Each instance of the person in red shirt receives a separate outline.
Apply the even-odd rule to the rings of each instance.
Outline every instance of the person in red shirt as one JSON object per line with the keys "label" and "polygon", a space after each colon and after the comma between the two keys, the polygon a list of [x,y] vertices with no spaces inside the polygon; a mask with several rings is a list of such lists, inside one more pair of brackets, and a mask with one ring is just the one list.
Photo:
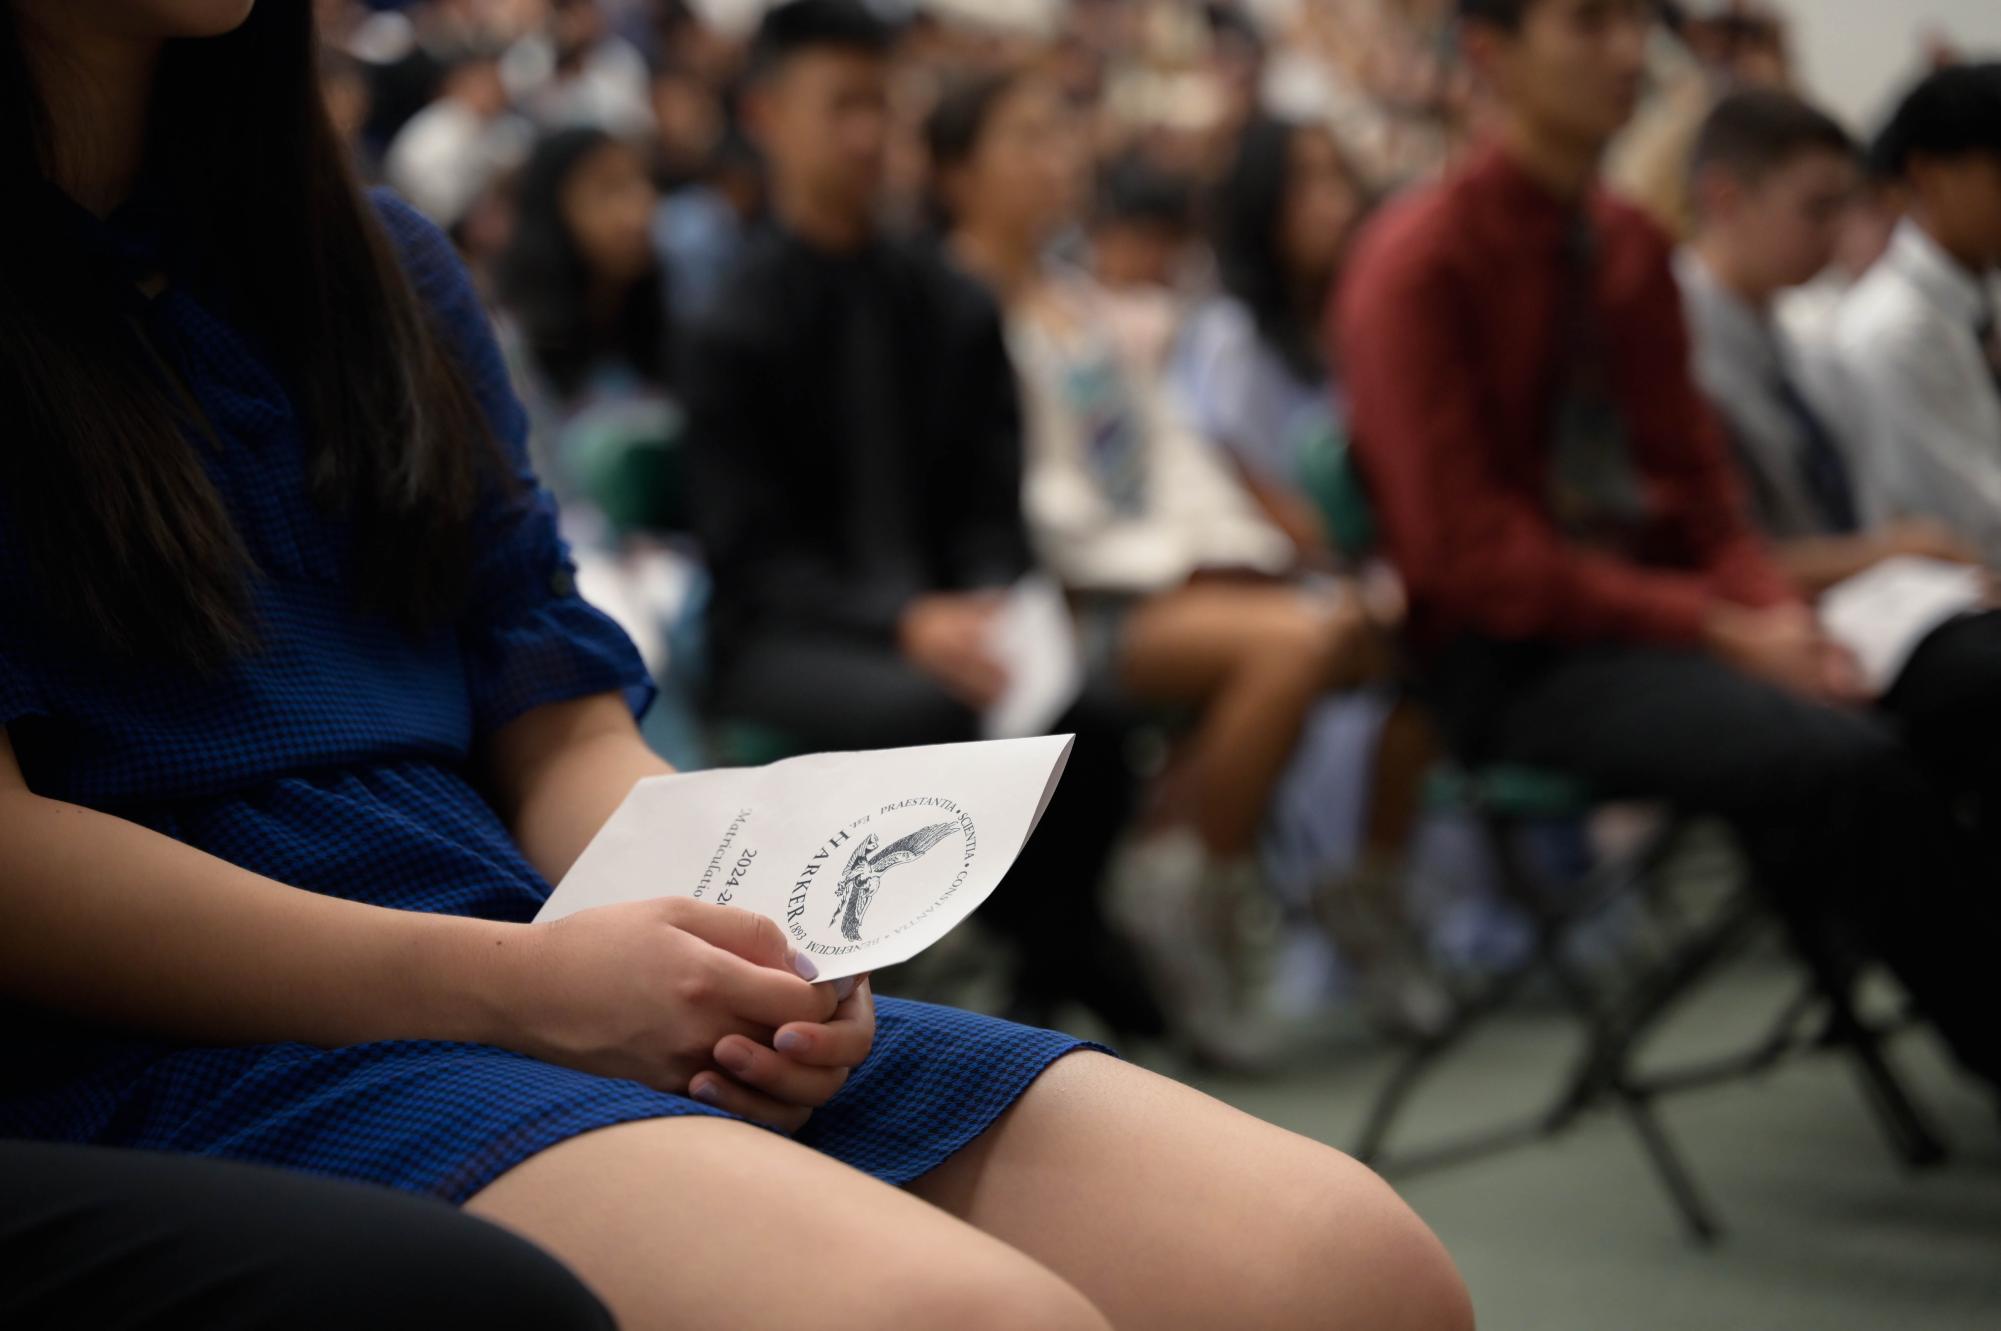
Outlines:
{"label": "person in red shirt", "polygon": [[1722,432],[1694,383],[1669,239],[1637,210],[1599,188],[1600,156],[1636,106],[1654,6],[1644,0],[1460,0],[1466,53],[1495,96],[1490,139],[1444,181],[1391,204],[1361,239],[1333,319],[1358,461],[1378,511],[1387,552],[1406,583],[1422,686],[1463,758],[1534,763],[1576,774],[1608,797],[1659,798],[1731,819],[1763,885],[1796,923],[1856,925],[1913,992],[1970,1071],[2001,1084],[2001,1035],[1981,1015],[2001,926],[1993,865],[1982,864],[1883,714],[1870,710],[1854,659],[1829,639],[1752,528]]}

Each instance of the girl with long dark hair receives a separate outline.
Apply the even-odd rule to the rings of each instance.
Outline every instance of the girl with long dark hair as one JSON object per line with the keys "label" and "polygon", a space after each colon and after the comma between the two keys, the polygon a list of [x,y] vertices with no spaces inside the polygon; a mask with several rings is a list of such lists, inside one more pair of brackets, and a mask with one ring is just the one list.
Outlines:
{"label": "girl with long dark hair", "polygon": [[1223,447],[1274,520],[1307,549],[1324,549],[1328,536],[1298,490],[1303,452],[1339,432],[1337,386],[1325,356],[1320,324],[1351,239],[1368,207],[1367,186],[1326,127],[1261,117],[1247,125],[1215,198],[1213,219],[1218,272],[1224,292],[1192,318],[1174,357],[1173,380],[1201,433]]}
{"label": "girl with long dark hair", "polygon": [[1465,1326],[1464,1294],[1437,1244],[1381,1184],[1349,1161],[1053,1034],[822,984],[769,920],[691,900],[629,903],[535,926],[533,911],[638,778],[663,772],[632,724],[651,687],[627,640],[576,595],[551,506],[523,462],[522,420],[471,286],[441,234],[403,205],[356,191],[329,130],[314,82],[311,6],[292,0],[8,0],[0,6],[0,174],[10,241],[0,252],[0,463],[0,988],[8,1002],[0,1134],[238,1158],[433,1194],[535,1239],[577,1268],[627,1328],[734,1325],[1091,1327],[1236,1317],[1265,1327],[1325,1325],[1329,1307],[1373,1325]]}
{"label": "girl with long dark hair", "polygon": [[639,152],[602,129],[585,127],[561,130],[539,142],[516,183],[516,220],[497,272],[499,299],[519,326],[530,369],[559,403],[572,406],[617,384],[635,384],[665,391],[671,384],[672,365],[665,279],[648,231],[658,198]]}

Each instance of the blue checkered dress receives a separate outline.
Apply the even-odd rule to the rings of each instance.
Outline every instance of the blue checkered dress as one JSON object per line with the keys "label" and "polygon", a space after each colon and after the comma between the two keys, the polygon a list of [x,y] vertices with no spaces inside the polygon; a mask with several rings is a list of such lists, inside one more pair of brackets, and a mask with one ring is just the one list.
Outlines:
{"label": "blue checkered dress", "polygon": [[[118,668],[23,634],[26,568],[0,507],[0,716],[37,793],[115,813],[283,883],[404,909],[526,921],[549,891],[469,778],[469,754],[482,736],[540,705],[616,690],[642,708],[652,688],[631,645],[613,624],[577,597],[548,496],[484,514],[473,610],[464,628],[419,642],[354,611],[342,576],[341,533],[308,503],[302,437],[285,388],[252,344],[176,282],[138,314],[197,396],[222,445],[203,454],[258,567],[263,650],[214,678]],[[623,1121],[718,1112],[686,1098],[537,1062],[497,1047],[399,1041],[328,1050],[310,1046],[192,1047],[78,1029],[39,1013],[11,1012],[0,1038],[0,1134],[227,1156],[463,1199],[521,1161],[576,1134]],[[928,1005],[884,999],[874,1052],[800,1136],[806,1144],[894,1184],[920,1176],[983,1131],[1075,1039]],[[491,420],[525,470],[524,423],[478,300],[444,237],[406,206],[383,194],[376,205],[419,293],[450,337]],[[127,223],[94,236],[113,263],[148,230]]]}

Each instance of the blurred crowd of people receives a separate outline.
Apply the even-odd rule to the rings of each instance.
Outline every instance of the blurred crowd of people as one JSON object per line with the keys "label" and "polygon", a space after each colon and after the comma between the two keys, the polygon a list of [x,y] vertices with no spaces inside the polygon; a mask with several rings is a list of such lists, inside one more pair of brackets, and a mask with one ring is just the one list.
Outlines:
{"label": "blurred crowd of people", "polygon": [[[1427,776],[1441,759],[1530,761],[1581,773],[1607,792],[1691,802],[1728,817],[1789,910],[1821,892],[1881,925],[1867,895],[1918,866],[1926,879],[1882,947],[1974,1068],[1995,1074],[1990,1039],[1965,1030],[1967,955],[1991,945],[1993,910],[1958,889],[2000,844],[1989,718],[2001,723],[1995,620],[1972,614],[1930,638],[1891,688],[1869,691],[1805,609],[1813,597],[1895,555],[1991,567],[2001,561],[2001,379],[1991,272],[2001,260],[2001,72],[1958,64],[1923,85],[1869,153],[1797,90],[1784,25],[1757,5],[1580,0],[792,0],[320,0],[328,92],[359,164],[448,229],[487,292],[592,595],[634,629],[668,692],[649,734],[677,762],[757,761],[797,750],[973,740],[1010,682],[994,626],[1025,577],[1061,585],[1087,684],[1055,726],[1080,736],[1070,776],[1019,870],[982,916],[1016,946],[1015,1004],[1038,1019],[1074,999],[1130,1035],[1171,1029],[1209,1057],[1254,1062],[1292,943],[1333,956],[1377,1021],[1423,1032],[1446,1018],[1411,884]],[[1348,472],[1365,477],[1379,539],[1361,537]],[[1850,724],[1866,691],[1896,727]]]}

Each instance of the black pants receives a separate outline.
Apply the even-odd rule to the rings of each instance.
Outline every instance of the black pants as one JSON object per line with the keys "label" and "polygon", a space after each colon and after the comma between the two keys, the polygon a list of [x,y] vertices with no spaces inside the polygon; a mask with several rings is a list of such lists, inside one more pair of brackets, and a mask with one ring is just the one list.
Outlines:
{"label": "black pants", "polygon": [[[1695,652],[1616,646],[1573,648],[1533,643],[1463,642],[1442,654],[1428,674],[1428,693],[1457,752],[1473,762],[1510,761],[1551,767],[1582,777],[1606,797],[1664,799],[1693,812],[1718,814],[1734,824],[1760,884],[1797,928],[1838,926],[1890,965],[1970,1072],[2001,1086],[2001,1026],[1992,1021],[1994,959],[2001,951],[2001,886],[1953,809],[1953,794],[2001,764],[2000,675],[1984,664],[2001,654],[2001,620],[1945,638],[1877,711],[1837,709],[1798,699]],[[1948,712],[1989,727],[1978,742],[1958,736],[1938,717],[1922,726],[1905,718]],[[1983,709],[1960,711],[1955,699],[1982,692],[1977,676],[1985,670]]]}
{"label": "black pants", "polygon": [[109,1149],[0,1141],[0,1324],[21,1331],[160,1331],[169,1327],[203,1331],[438,1331],[459,1327],[548,1331],[612,1331],[612,1318],[562,1265],[521,1239],[439,1203],[381,1189],[190,1157]]}
{"label": "black pants", "polygon": [[[1077,736],[1068,765],[1044,817],[1003,885],[981,909],[979,918],[1014,942],[1024,963],[1019,982],[1028,1011],[1059,999],[1078,998],[1126,1035],[1155,1035],[1165,1024],[1145,988],[1137,962],[1105,925],[1098,889],[1114,845],[1133,812],[1137,786],[1125,757],[1125,744],[1138,718],[1110,689],[1092,687],[1052,728]],[[718,667],[713,705],[725,716],[769,724],[817,750],[858,750],[970,741],[980,738],[980,717],[889,647],[825,638],[779,636],[756,641],[730,654]]]}

